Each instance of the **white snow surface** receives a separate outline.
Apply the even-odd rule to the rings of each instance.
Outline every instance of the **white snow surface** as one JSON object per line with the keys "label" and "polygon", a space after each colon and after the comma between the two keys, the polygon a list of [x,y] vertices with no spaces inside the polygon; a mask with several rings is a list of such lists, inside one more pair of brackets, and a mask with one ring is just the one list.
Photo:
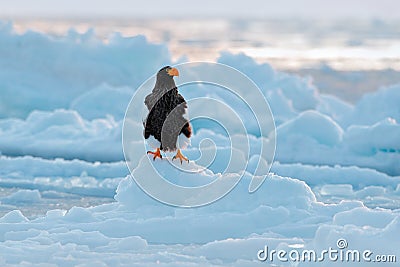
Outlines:
{"label": "white snow surface", "polygon": [[[126,37],[115,34],[106,43],[96,38],[92,31],[82,34],[71,30],[67,36],[56,37],[30,31],[20,35],[14,33],[12,24],[0,24],[0,213],[0,266],[301,266],[315,265],[311,262],[259,262],[256,253],[266,245],[271,249],[290,251],[294,248],[321,250],[336,246],[337,239],[345,238],[349,249],[370,250],[375,254],[396,255],[399,263],[400,231],[400,85],[393,85],[365,95],[353,106],[333,96],[320,94],[311,79],[279,72],[267,64],[259,64],[246,55],[223,52],[217,61],[235,67],[253,79],[269,102],[277,124],[277,144],[275,161],[270,174],[257,192],[249,194],[248,187],[257,154],[250,161],[243,178],[232,192],[215,203],[195,209],[176,208],[162,204],[147,195],[136,185],[125,164],[122,149],[121,131],[125,109],[137,87],[165,64],[173,65],[166,45],[149,43],[144,36]],[[185,179],[185,175],[178,176],[174,182],[187,186],[196,186],[220,178],[229,148],[229,139],[211,126],[204,124],[196,128],[190,146],[183,152],[191,159],[198,158],[201,141],[208,138],[213,141],[219,154],[208,170],[197,173],[195,179]],[[205,92],[209,97],[230,99],[205,87],[200,90],[182,90],[184,96],[193,97]],[[177,171],[165,160],[157,159],[154,163],[160,172],[172,174]],[[79,205],[78,199],[100,198],[108,200],[94,205]],[[250,136],[250,149],[269,142],[255,135]],[[333,266],[339,263],[326,261],[323,266]],[[74,207],[58,205],[65,202],[73,203]],[[345,264],[363,266],[363,263],[350,262]],[[196,167],[195,159],[190,166]],[[36,212],[26,214],[29,209]]]}

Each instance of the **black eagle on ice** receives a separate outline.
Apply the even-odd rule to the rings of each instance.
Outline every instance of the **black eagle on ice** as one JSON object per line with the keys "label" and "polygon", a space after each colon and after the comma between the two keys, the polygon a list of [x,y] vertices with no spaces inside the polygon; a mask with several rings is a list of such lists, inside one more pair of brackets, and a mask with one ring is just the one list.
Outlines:
{"label": "black eagle on ice", "polygon": [[182,162],[184,160],[189,161],[181,152],[181,151],[177,144],[179,140],[178,139],[182,137],[190,138],[192,133],[191,127],[189,121],[185,116],[186,114],[187,104],[183,96],[179,94],[178,89],[173,78],[175,76],[179,76],[179,71],[175,68],[167,66],[158,71],[155,85],[151,93],[147,95],[144,102],[147,107],[149,112],[144,122],[144,136],[146,140],[152,139],[157,148],[154,152],[148,150],[147,154],[153,154],[153,161],[158,157],[162,159],[161,151],[169,152],[178,150],[173,159],[178,159]]}

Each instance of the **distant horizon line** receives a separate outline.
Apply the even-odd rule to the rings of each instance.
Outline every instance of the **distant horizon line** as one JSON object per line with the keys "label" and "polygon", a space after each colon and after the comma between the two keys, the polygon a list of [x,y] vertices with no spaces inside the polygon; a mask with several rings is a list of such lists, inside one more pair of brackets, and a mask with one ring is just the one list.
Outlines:
{"label": "distant horizon line", "polygon": [[69,20],[98,20],[102,19],[113,20],[165,20],[206,20],[210,19],[214,20],[231,21],[292,21],[325,21],[329,22],[342,21],[352,21],[369,22],[373,21],[392,22],[400,22],[400,17],[398,18],[389,17],[383,18],[379,16],[363,17],[348,16],[338,17],[295,16],[256,16],[252,17],[238,16],[225,16],[223,17],[214,15],[174,16],[159,16],[155,17],[142,15],[111,15],[107,14],[101,15],[75,15],[69,14],[61,16],[59,15],[11,15],[0,14],[0,21],[9,20],[52,20],[56,21]]}

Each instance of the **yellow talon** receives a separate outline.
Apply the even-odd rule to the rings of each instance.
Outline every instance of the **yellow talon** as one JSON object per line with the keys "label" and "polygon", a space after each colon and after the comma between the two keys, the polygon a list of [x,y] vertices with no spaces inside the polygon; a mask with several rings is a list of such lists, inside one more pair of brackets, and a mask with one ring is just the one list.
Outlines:
{"label": "yellow talon", "polygon": [[176,158],[180,159],[181,165],[182,163],[183,159],[184,160],[188,162],[189,162],[188,158],[187,158],[184,156],[183,155],[180,150],[179,148],[176,154],[173,158],[172,160],[176,159]]}
{"label": "yellow talon", "polygon": [[162,156],[160,152],[160,148],[156,148],[158,149],[154,152],[150,151],[147,151],[147,154],[151,154],[155,156],[153,156],[153,162],[158,156],[161,160],[162,158]]}

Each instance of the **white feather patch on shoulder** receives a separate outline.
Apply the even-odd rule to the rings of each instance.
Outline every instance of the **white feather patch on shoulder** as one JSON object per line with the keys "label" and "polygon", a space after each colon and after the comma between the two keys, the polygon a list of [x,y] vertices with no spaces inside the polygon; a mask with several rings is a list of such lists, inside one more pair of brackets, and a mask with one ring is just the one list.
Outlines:
{"label": "white feather patch on shoulder", "polygon": [[185,114],[184,112],[183,117],[184,118],[189,121],[189,117],[188,110],[186,107],[184,110]]}

